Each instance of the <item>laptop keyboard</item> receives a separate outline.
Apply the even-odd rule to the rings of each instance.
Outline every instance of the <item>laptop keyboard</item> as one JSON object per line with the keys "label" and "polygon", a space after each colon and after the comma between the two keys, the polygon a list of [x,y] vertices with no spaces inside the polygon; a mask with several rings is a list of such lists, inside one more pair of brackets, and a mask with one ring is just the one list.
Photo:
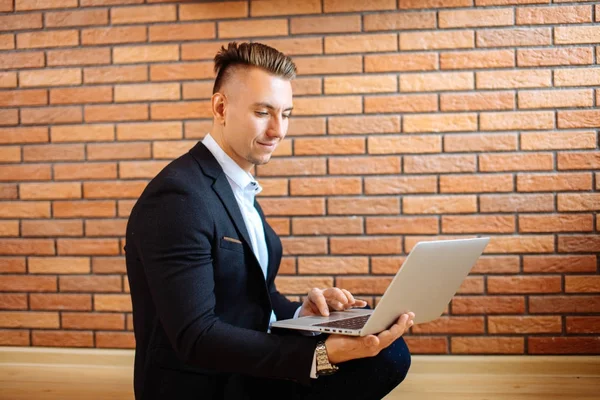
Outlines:
{"label": "laptop keyboard", "polygon": [[312,326],[327,327],[337,328],[352,329],[359,329],[363,327],[366,323],[371,314],[355,317],[338,320],[329,322],[315,324]]}

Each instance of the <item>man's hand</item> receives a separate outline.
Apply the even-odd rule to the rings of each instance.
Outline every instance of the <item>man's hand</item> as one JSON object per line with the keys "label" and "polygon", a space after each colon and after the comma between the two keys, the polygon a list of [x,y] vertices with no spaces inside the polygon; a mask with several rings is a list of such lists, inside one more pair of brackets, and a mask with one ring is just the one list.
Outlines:
{"label": "man's hand", "polygon": [[331,335],[326,339],[325,343],[329,360],[333,365],[354,359],[370,357],[376,356],[380,351],[386,348],[405,333],[413,325],[414,313],[410,312],[408,314],[404,314],[387,330],[383,331],[376,335],[370,335],[362,337],[356,337],[341,335]]}
{"label": "man's hand", "polygon": [[299,317],[312,316],[329,316],[330,309],[340,311],[355,307],[363,308],[368,304],[364,300],[355,300],[350,292],[344,289],[334,288],[323,289],[313,288],[305,299],[299,313]]}

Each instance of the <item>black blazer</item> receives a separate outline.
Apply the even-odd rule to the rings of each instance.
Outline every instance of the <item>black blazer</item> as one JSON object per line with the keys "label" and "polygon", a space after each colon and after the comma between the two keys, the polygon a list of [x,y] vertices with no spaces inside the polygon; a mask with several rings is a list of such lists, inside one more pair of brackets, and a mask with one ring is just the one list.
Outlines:
{"label": "black blazer", "polygon": [[[266,333],[272,308],[278,319],[292,318],[300,303],[290,301],[277,291],[274,281],[282,255],[281,241],[265,220],[262,210],[256,205],[263,221],[269,256],[269,262],[266,282],[258,261],[253,252],[243,218],[227,178],[217,161],[200,141],[186,154],[172,162],[149,183],[131,212],[126,231],[126,261],[133,308],[134,330],[136,342],[134,385],[136,399],[172,399],[243,398],[244,386],[250,377],[294,380],[307,384],[317,338],[293,334],[279,335]],[[241,243],[223,238],[238,239]]]}

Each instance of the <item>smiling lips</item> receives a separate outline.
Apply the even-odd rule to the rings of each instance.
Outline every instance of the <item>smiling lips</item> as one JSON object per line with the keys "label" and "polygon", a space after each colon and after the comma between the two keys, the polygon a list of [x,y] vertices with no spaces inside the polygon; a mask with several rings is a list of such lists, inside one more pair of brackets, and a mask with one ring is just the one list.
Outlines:
{"label": "smiling lips", "polygon": [[267,147],[272,147],[274,148],[276,146],[277,142],[271,143],[269,143],[257,142],[261,145]]}

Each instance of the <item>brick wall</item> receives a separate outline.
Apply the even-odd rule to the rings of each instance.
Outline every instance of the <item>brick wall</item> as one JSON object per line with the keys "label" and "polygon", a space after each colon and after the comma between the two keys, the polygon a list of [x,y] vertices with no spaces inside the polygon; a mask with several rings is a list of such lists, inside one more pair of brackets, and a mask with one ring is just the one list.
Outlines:
{"label": "brick wall", "polygon": [[281,145],[271,163],[255,171],[265,189],[262,205],[286,247],[278,287],[291,297],[302,295],[312,286],[338,285],[376,302],[412,247],[420,240],[491,235],[492,242],[442,319],[416,327],[408,338],[413,353],[600,354],[600,282],[599,269],[600,151],[597,144],[600,125],[600,5],[587,1],[544,0],[311,0],[297,1],[171,2],[131,0],[0,0],[0,345],[33,346],[133,347],[132,318],[122,247],[125,224],[132,206],[150,178],[172,159],[186,151],[210,129],[211,60],[219,46],[231,40],[260,40],[294,56],[301,76],[294,82],[295,108],[288,139]]}

